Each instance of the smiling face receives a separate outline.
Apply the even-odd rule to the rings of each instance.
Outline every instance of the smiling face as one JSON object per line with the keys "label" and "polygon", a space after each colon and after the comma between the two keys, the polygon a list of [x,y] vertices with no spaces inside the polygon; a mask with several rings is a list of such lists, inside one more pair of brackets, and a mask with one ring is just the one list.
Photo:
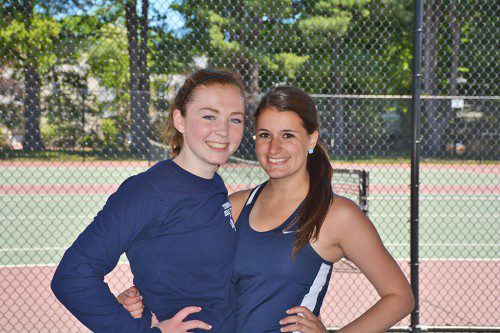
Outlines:
{"label": "smiling face", "polygon": [[270,178],[275,179],[282,178],[299,173],[307,173],[306,164],[309,148],[314,148],[317,141],[318,132],[315,131],[309,135],[303,125],[301,119],[295,112],[289,111],[279,111],[273,108],[269,108],[261,111],[256,120],[256,153],[260,164]]}
{"label": "smiling face", "polygon": [[199,170],[201,174],[205,174],[207,170],[214,170],[221,164],[225,163],[237,148],[241,141],[243,133],[243,126],[245,108],[244,99],[240,90],[236,87],[228,85],[215,85],[211,86],[199,86],[192,93],[192,100],[186,107],[186,116],[182,117],[180,110],[174,110],[174,126],[183,136],[183,144],[178,157],[192,170]]}

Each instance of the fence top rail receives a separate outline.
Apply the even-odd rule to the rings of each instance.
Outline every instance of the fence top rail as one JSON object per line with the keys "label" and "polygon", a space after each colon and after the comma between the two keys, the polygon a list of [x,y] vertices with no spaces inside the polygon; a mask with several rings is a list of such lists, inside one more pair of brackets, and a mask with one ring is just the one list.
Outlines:
{"label": "fence top rail", "polygon": [[[410,95],[368,95],[346,94],[310,94],[311,97],[321,97],[338,98],[361,99],[410,99],[413,97]],[[472,96],[466,95],[462,96],[434,95],[420,95],[421,99],[437,99],[435,100],[444,99],[451,100],[455,99],[474,100],[499,100],[500,96]]]}

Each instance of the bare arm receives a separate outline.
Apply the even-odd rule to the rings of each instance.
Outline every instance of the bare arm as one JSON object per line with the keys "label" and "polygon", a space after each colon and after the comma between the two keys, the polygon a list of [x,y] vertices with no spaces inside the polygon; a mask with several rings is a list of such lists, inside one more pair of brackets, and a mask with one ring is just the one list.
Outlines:
{"label": "bare arm", "polygon": [[414,306],[414,299],[408,281],[395,261],[384,246],[373,224],[352,201],[337,196],[332,205],[331,212],[336,212],[326,217],[333,220],[328,222],[336,227],[336,238],[346,257],[356,265],[372,284],[380,296],[382,298],[357,319],[340,330],[340,332],[384,332],[410,313]]}

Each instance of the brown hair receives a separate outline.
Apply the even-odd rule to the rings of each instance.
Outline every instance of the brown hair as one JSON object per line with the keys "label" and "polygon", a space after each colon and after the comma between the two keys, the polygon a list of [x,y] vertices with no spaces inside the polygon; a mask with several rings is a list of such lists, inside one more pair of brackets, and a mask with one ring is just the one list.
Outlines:
{"label": "brown hair", "polygon": [[185,117],[187,107],[193,100],[194,91],[201,86],[207,87],[216,85],[223,86],[233,86],[239,89],[244,99],[245,97],[245,90],[241,76],[237,73],[238,72],[220,69],[200,69],[189,75],[180,89],[169,108],[166,124],[166,129],[163,137],[164,143],[168,142],[171,150],[172,157],[176,157],[180,153],[183,143],[183,135],[175,128],[173,118],[173,113],[175,109],[179,109],[183,117]]}
{"label": "brown hair", "polygon": [[[327,213],[333,199],[333,192],[331,184],[332,174],[333,170],[326,151],[324,147],[318,142],[314,149],[312,154],[308,156],[306,165],[309,176],[309,187],[307,195],[300,209],[294,219],[287,227],[287,229],[295,225],[298,225],[295,235],[294,247],[292,255],[295,256],[296,253],[310,242],[318,238],[319,232]],[[260,102],[254,114],[255,122],[264,109],[275,109],[280,112],[287,111],[293,112],[301,118],[303,126],[309,135],[319,130],[319,123],[317,110],[314,102],[310,96],[301,89],[289,86],[280,86],[273,89],[264,96]]]}

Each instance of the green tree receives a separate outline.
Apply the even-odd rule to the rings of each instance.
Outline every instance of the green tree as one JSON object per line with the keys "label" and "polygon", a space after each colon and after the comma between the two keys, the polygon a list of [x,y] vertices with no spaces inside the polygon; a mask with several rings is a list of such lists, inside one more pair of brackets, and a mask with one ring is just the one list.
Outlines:
{"label": "green tree", "polygon": [[130,98],[131,138],[131,150],[144,156],[148,154],[149,146],[148,140],[149,130],[150,85],[149,77],[148,58],[149,0],[141,0],[141,12],[138,14],[138,0],[125,0],[123,4],[125,11],[125,22],[127,31],[130,79],[129,77]]}
{"label": "green tree", "polygon": [[95,73],[89,63],[89,59],[93,46],[99,43],[102,27],[107,22],[95,13],[82,12],[77,14],[67,14],[58,19],[61,27],[55,46],[56,60],[48,72],[45,84],[52,91],[44,99],[44,106],[47,111],[45,115],[47,125],[52,127],[52,141],[60,146],[70,148],[85,146],[96,143],[88,138],[95,137],[96,117],[103,114],[98,102],[100,94],[99,88],[95,83]]}
{"label": "green tree", "polygon": [[[345,94],[397,94],[408,93],[410,84],[410,62],[412,9],[411,5],[394,0],[375,1],[319,0],[300,2],[302,14],[298,22],[307,50],[311,50],[311,57],[297,77],[302,80],[297,83],[311,92],[336,95],[326,107],[322,106],[319,110],[329,114],[322,121],[326,124],[330,122],[333,114],[332,130],[323,132],[323,138],[332,143],[332,153],[336,156],[349,153],[348,148],[352,146],[351,138],[358,133],[354,141],[362,141],[356,122],[347,111],[353,107],[352,100],[339,96]],[[371,108],[363,111],[371,113],[378,111],[378,115],[366,115],[366,117],[380,117],[385,108]],[[364,108],[364,101],[357,100],[355,108]],[[366,126],[375,123],[368,121]]]}
{"label": "green tree", "polygon": [[0,44],[3,66],[13,67],[19,75],[21,72],[24,79],[24,120],[25,124],[24,143],[24,150],[39,150],[44,149],[40,133],[40,121],[41,109],[40,105],[41,75],[40,71],[44,72],[50,67],[50,63],[54,61],[52,40],[58,34],[60,27],[57,21],[47,16],[35,11],[36,2],[32,0],[25,0],[20,3],[13,3],[9,1],[0,3],[3,12],[0,21],[1,28],[0,33]]}
{"label": "green tree", "polygon": [[244,140],[237,153],[247,156],[253,155],[252,141],[253,123],[251,115],[256,105],[261,87],[268,87],[279,82],[290,82],[310,56],[294,52],[294,44],[297,40],[296,13],[293,0],[283,1],[260,0],[242,1],[216,1],[208,0],[198,1],[186,0],[173,7],[181,13],[185,22],[186,33],[183,39],[196,42],[186,43],[185,47],[192,56],[207,56],[211,66],[220,67],[225,67],[231,64],[243,77],[249,93],[248,104],[249,112],[246,119],[246,128]]}
{"label": "green tree", "polygon": [[[365,17],[369,14],[363,9],[369,1],[367,0],[360,1],[336,0],[322,1],[306,1],[301,4],[304,13],[298,23],[305,38],[307,49],[316,50],[311,58],[311,64],[323,69],[323,75],[307,66],[309,71],[317,75],[322,79],[316,81],[324,84],[321,88],[323,93],[332,94],[339,94],[345,92],[342,88],[342,39],[348,31],[352,21],[356,16]],[[329,141],[334,143],[332,151],[334,155],[344,155],[346,147],[345,141],[346,137],[345,108],[343,99],[334,99],[332,107],[334,121],[333,134]]]}
{"label": "green tree", "polygon": [[[431,95],[449,95],[454,96],[462,94],[478,95],[489,94],[494,95],[498,90],[498,85],[493,84],[498,66],[497,53],[491,46],[491,37],[497,29],[498,17],[491,14],[493,4],[488,2],[481,2],[475,3],[463,0],[439,0],[426,3],[424,21],[423,60],[423,93]],[[450,126],[455,127],[452,122],[455,112],[445,100],[427,100],[424,104],[424,119],[426,128],[431,129],[423,136],[424,144],[428,149],[427,154],[436,155],[444,152],[446,135]]]}
{"label": "green tree", "polygon": [[59,61],[61,48],[60,44],[63,25],[60,19],[55,18],[57,13],[67,12],[68,8],[82,6],[89,3],[85,1],[57,0],[49,2],[33,0],[25,0],[21,2],[13,1],[0,1],[0,6],[2,13],[0,20],[0,45],[2,65],[14,69],[16,78],[24,77],[24,114],[23,112],[25,130],[24,137],[24,150],[40,150],[44,148],[40,131],[40,119],[42,114],[41,95],[42,88]]}
{"label": "green tree", "polygon": [[99,93],[102,100],[97,104],[101,114],[107,113],[111,116],[115,116],[123,120],[122,127],[122,131],[128,132],[130,127],[126,121],[129,116],[129,106],[130,102],[129,85],[129,62],[128,53],[122,51],[127,49],[127,45],[126,28],[117,21],[108,23],[101,28],[95,43],[90,46],[86,52],[87,53],[90,76],[97,80],[99,84]]}
{"label": "green tree", "polygon": [[[392,93],[409,87],[409,80],[402,79],[405,75],[409,77],[409,44],[400,42],[411,22],[411,6],[388,0],[380,1],[365,0],[361,1],[342,0],[274,1],[257,0],[251,1],[193,1],[185,0],[176,7],[186,20],[186,35],[197,42],[192,53],[208,55],[210,64],[217,66],[232,64],[244,77],[250,93],[249,110],[253,109],[260,89],[284,83],[297,85],[311,93],[334,94],[357,93]],[[334,110],[334,154],[343,154],[345,150],[346,117],[343,99],[336,98],[328,110]],[[366,23],[373,16],[382,21],[370,25]],[[247,133],[251,133],[253,125],[247,120]],[[395,72],[387,85],[387,72]],[[389,23],[396,29],[386,28]]]}

